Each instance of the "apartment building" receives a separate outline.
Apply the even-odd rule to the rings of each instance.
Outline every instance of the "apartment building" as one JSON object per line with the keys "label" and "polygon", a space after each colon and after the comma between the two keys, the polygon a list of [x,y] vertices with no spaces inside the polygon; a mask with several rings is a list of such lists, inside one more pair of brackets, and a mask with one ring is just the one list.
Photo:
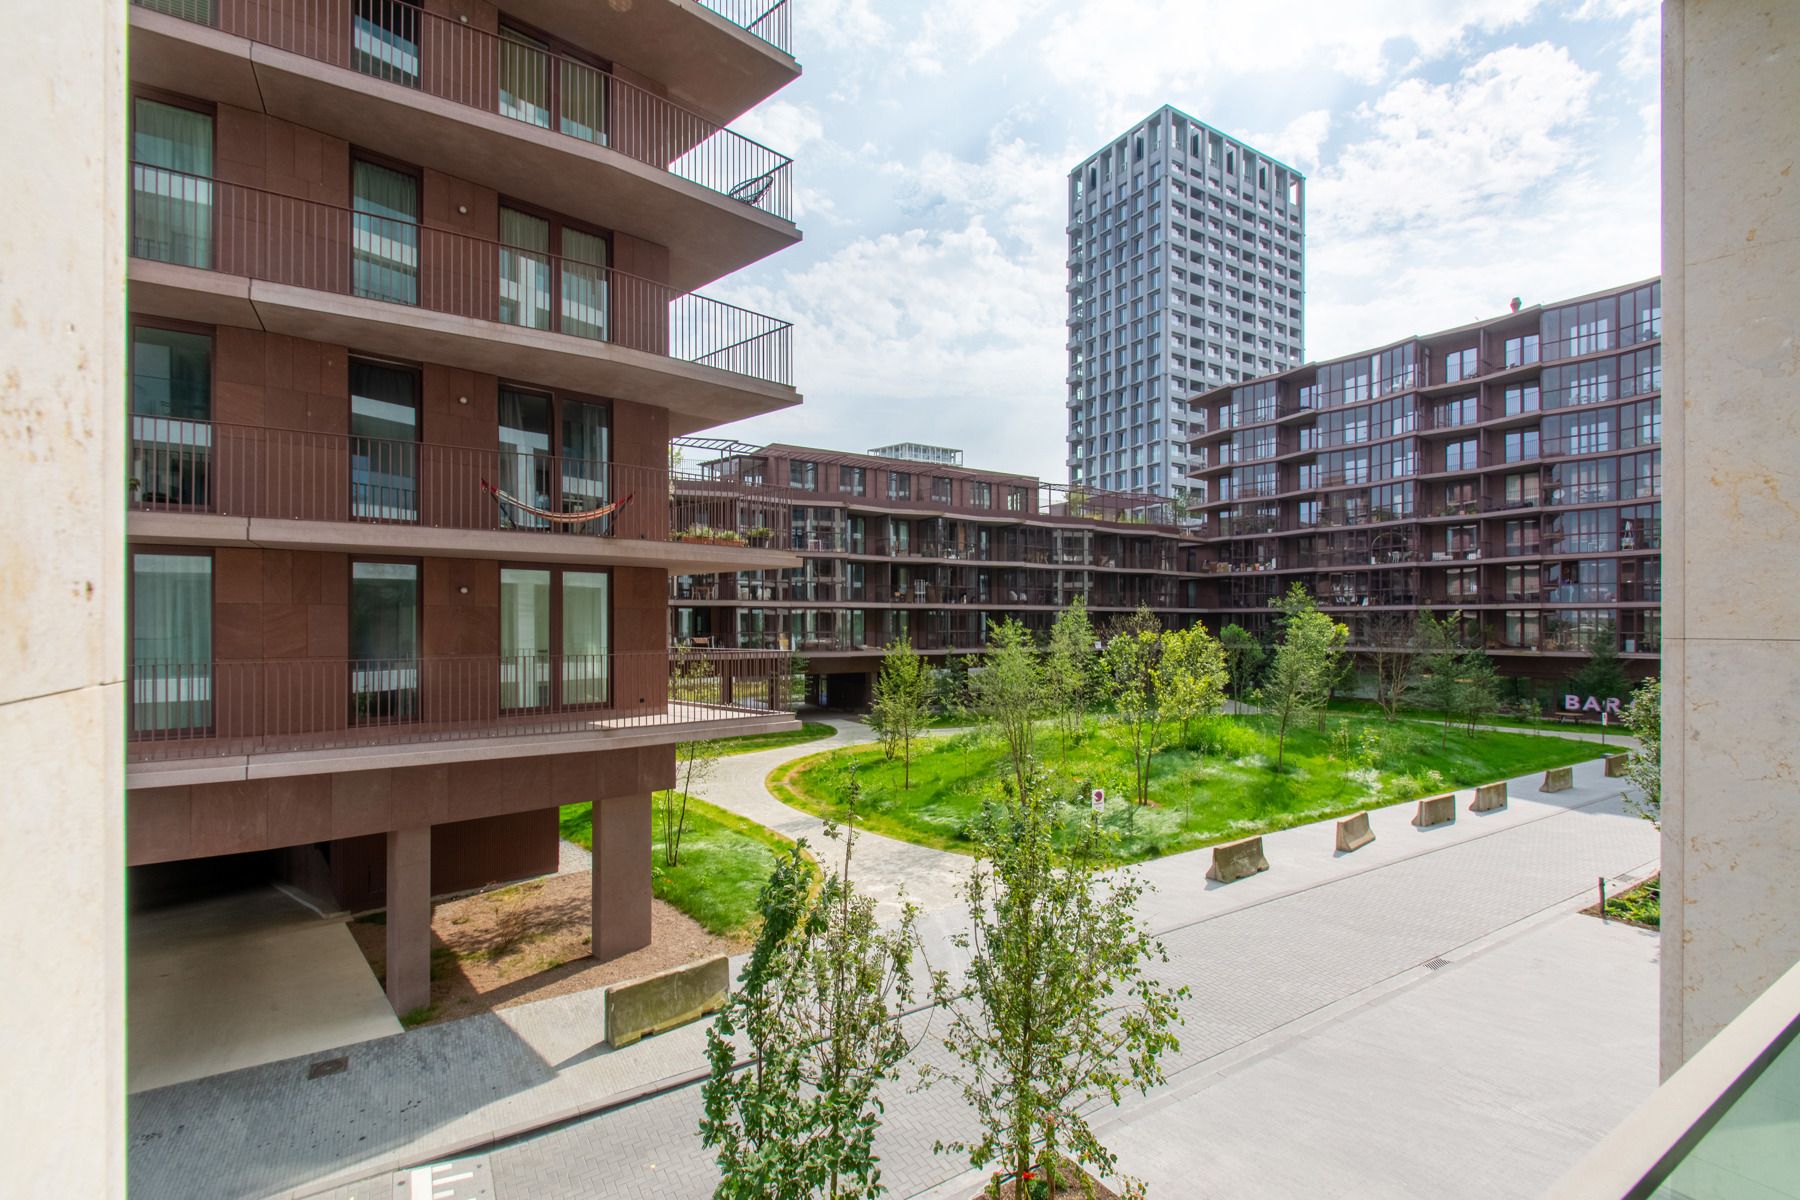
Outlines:
{"label": "apartment building", "polygon": [[684,660],[681,687],[671,689],[666,609],[670,573],[783,569],[799,560],[785,551],[676,541],[671,535],[669,437],[794,405],[788,323],[707,298],[696,289],[796,242],[790,160],[728,129],[727,123],[797,76],[785,5],[543,0],[136,0],[130,11],[128,858],[140,897],[231,876],[276,881],[325,910],[386,906],[387,995],[400,1013],[427,1002],[430,895],[556,869],[558,804],[594,802],[593,954],[606,960],[650,941],[650,791],[671,785],[676,740],[791,727],[792,692],[781,652],[715,650]]}
{"label": "apartment building", "polygon": [[[962,467],[960,451],[911,444],[858,454],[779,444],[758,447],[707,439],[678,439],[681,454],[700,460],[702,480],[678,482],[677,525],[688,536],[765,543],[800,555],[799,566],[679,575],[671,582],[671,632],[681,646],[779,650],[805,656],[809,699],[838,708],[862,705],[886,647],[901,637],[935,660],[984,647],[989,623],[1011,616],[1042,634],[1070,601],[1084,599],[1097,623],[1147,604],[1171,625],[1190,624],[1198,608],[1200,549],[1165,497],[1066,488],[1030,477]],[[708,524],[722,494],[733,497],[734,518],[721,526]]]}
{"label": "apartment building", "polygon": [[1382,613],[1455,610],[1510,673],[1558,677],[1600,637],[1612,637],[1625,658],[1650,671],[1661,650],[1661,287],[1655,279],[1546,306],[1515,308],[1503,316],[1205,392],[1190,402],[1204,428],[1193,440],[1196,476],[1208,485],[1206,536],[1214,558],[1209,610],[1218,621],[1265,629],[1269,600],[1297,581],[1351,628],[1353,646],[1379,641]]}
{"label": "apartment building", "polygon": [[1297,170],[1166,105],[1073,168],[1068,177],[1068,284],[1067,469],[1071,485],[1200,497],[1187,455],[1192,418],[1188,396],[1300,364],[1304,347],[1305,180]]}

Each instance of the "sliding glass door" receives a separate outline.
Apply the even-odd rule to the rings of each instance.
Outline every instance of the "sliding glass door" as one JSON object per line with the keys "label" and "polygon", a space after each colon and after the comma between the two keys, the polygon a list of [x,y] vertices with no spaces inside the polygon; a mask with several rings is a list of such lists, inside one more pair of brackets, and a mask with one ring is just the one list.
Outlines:
{"label": "sliding glass door", "polygon": [[131,729],[134,734],[208,730],[212,725],[212,558],[208,555],[138,551],[131,555]]}
{"label": "sliding glass door", "polygon": [[607,572],[535,567],[508,567],[501,570],[501,708],[513,712],[580,706],[602,706],[611,702],[610,625],[610,577]]}
{"label": "sliding glass door", "polygon": [[562,219],[502,206],[500,218],[499,318],[502,322],[598,340],[609,339],[608,279],[609,243],[605,234],[573,227]]}
{"label": "sliding glass door", "polygon": [[349,365],[351,401],[350,456],[351,515],[357,520],[411,522],[418,521],[418,447],[420,375],[416,369],[353,359]]}
{"label": "sliding glass door", "polygon": [[415,719],[419,713],[419,567],[414,563],[360,561],[351,563],[350,644],[351,721],[355,726]]}
{"label": "sliding glass door", "polygon": [[419,180],[413,175],[359,159],[352,164],[353,204],[353,292],[358,296],[406,304],[418,303],[419,239]]}
{"label": "sliding glass door", "polygon": [[207,334],[140,325],[131,329],[131,503],[144,508],[210,508],[212,338]]}
{"label": "sliding glass door", "polygon": [[210,268],[212,264],[213,191],[212,186],[214,123],[211,113],[140,98],[132,106],[132,156],[131,255],[183,266]]}

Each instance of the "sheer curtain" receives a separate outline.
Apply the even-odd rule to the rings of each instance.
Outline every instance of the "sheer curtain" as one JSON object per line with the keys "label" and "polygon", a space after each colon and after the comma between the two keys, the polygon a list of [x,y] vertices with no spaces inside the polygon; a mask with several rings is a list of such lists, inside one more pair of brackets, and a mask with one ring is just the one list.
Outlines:
{"label": "sheer curtain", "polygon": [[562,576],[562,613],[563,703],[568,704],[606,704],[610,699],[610,602],[610,576],[603,572],[563,571]]}
{"label": "sheer curtain", "polygon": [[572,229],[562,230],[561,295],[561,331],[576,336],[598,340],[608,340],[608,318],[607,243],[604,237]]}
{"label": "sheer curtain", "polygon": [[549,222],[542,218],[504,207],[500,211],[500,255],[499,308],[501,321],[530,328],[549,329],[551,316],[550,233]]}
{"label": "sheer curtain", "polygon": [[366,161],[353,162],[354,254],[353,287],[356,295],[406,304],[416,304],[419,260],[419,204],[417,179],[411,175]]}
{"label": "sheer curtain", "polygon": [[212,621],[212,561],[209,556],[139,553],[132,555],[132,718],[134,731],[205,729],[211,725]]}
{"label": "sheer curtain", "polygon": [[503,25],[500,32],[500,86],[498,111],[502,115],[544,128],[550,128],[550,62],[544,43]]}
{"label": "sheer curtain", "polygon": [[133,159],[132,252],[134,256],[180,265],[211,268],[212,220],[213,118],[208,114],[140,98],[134,102],[132,146]]}
{"label": "sheer curtain", "polygon": [[501,569],[501,708],[522,709],[547,707],[550,701],[551,572],[546,569]]}

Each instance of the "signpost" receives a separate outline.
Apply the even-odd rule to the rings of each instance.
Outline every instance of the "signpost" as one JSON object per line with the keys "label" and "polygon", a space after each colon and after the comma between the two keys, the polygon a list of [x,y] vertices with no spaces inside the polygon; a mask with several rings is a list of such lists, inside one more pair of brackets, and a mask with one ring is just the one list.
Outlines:
{"label": "signpost", "polygon": [[1093,788],[1091,794],[1091,803],[1093,812],[1097,815],[1101,815],[1104,811],[1105,797],[1104,789],[1100,788]]}

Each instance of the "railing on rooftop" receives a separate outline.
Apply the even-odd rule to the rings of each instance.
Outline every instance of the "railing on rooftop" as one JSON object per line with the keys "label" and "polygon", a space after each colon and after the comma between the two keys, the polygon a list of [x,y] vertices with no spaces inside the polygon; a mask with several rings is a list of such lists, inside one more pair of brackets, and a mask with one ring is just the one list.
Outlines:
{"label": "railing on rooftop", "polygon": [[689,649],[582,655],[527,655],[182,662],[136,659],[130,667],[128,760],[133,763],[402,744],[437,743],[509,736],[619,732],[661,725],[726,721],[790,713],[800,697],[786,653]]}
{"label": "railing on rooftop", "polygon": [[792,6],[788,0],[700,0],[701,5],[785,53],[792,55]]}
{"label": "railing on rooftop", "polygon": [[[400,0],[133,0],[133,4],[458,104],[499,115],[618,152],[728,198],[789,221],[793,215],[791,159],[687,109],[580,60],[552,52],[519,35],[496,35]],[[744,27],[767,41],[788,37],[786,7],[777,5]],[[753,6],[733,0],[713,0],[707,6],[739,25],[736,10]]]}
{"label": "railing on rooftop", "polygon": [[785,385],[791,382],[791,324],[572,256],[550,254],[373,213],[344,208],[143,164],[132,165],[131,254],[139,258],[598,341]]}
{"label": "railing on rooftop", "polygon": [[[739,523],[744,510],[777,510],[785,523],[785,501],[745,496],[742,490],[676,477],[680,495],[672,496],[671,474],[665,470],[513,448],[470,448],[333,433],[133,415],[128,501],[132,510],[491,531],[511,530],[628,540],[749,540]],[[528,509],[563,515],[593,512],[617,503],[616,510],[579,523],[551,520]]]}

